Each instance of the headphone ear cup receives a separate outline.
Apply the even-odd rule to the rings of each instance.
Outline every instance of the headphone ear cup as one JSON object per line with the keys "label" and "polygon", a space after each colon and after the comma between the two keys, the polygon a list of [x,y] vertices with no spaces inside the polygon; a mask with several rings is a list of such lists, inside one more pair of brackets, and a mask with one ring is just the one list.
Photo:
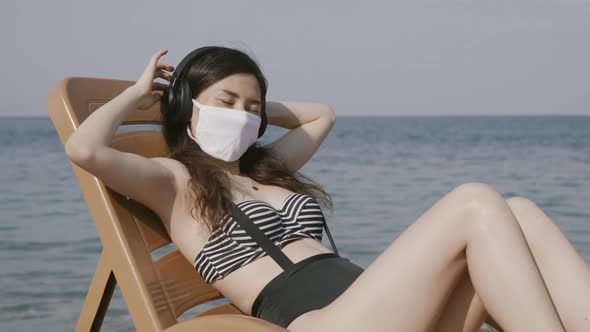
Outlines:
{"label": "headphone ear cup", "polygon": [[190,86],[186,80],[182,79],[179,83],[178,88],[179,92],[177,97],[178,111],[181,115],[186,113],[190,116],[192,113],[192,107],[193,105],[192,100],[192,96]]}
{"label": "headphone ear cup", "polygon": [[259,130],[258,137],[259,138],[264,134],[267,124],[267,120],[266,111],[263,111],[261,115],[261,122]]}
{"label": "headphone ear cup", "polygon": [[175,111],[175,107],[176,105],[174,104],[176,100],[173,89],[172,84],[169,84],[164,91],[162,96],[162,100],[167,104],[167,112],[172,113]]}

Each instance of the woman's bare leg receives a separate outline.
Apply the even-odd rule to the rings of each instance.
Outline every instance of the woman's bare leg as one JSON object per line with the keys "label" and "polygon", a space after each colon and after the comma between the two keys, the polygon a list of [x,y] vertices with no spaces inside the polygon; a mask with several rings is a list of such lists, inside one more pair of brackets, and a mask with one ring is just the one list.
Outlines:
{"label": "woman's bare leg", "polygon": [[[542,209],[529,199],[522,197],[513,197],[506,200],[517,219],[559,315],[567,331],[590,331],[590,265],[580,255],[555,223],[546,215]],[[437,325],[437,331],[477,331],[484,320],[489,315],[479,300],[467,273],[453,293],[443,312],[441,319]]]}
{"label": "woman's bare leg", "polygon": [[568,332],[583,331],[590,331],[590,265],[580,255],[555,223],[534,203],[528,199],[521,197],[514,197],[507,200],[521,227],[545,282],[551,297],[565,327]]}
{"label": "woman's bare leg", "polygon": [[479,331],[484,322],[489,315],[476,293],[468,272],[467,268],[458,284],[452,293],[448,301],[444,306],[440,319],[435,326],[434,331],[447,332],[445,331],[462,332],[475,332]]}
{"label": "woman's bare leg", "polygon": [[447,194],[402,233],[358,278],[344,293],[328,306],[320,310],[306,326],[293,326],[293,331],[361,331],[426,331],[434,328],[451,293],[465,272],[465,260],[475,289],[483,304],[504,330],[517,331],[565,331],[561,323],[516,220],[504,199],[490,186],[480,183],[468,183],[460,186]]}

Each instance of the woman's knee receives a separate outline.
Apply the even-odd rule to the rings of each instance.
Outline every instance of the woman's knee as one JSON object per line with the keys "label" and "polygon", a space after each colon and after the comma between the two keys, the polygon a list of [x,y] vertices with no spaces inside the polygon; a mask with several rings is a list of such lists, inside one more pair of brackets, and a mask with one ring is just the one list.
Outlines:
{"label": "woman's knee", "polygon": [[534,202],[527,198],[519,196],[509,197],[511,198],[506,199],[506,202],[511,209],[522,229],[526,233],[533,230],[533,227],[546,227],[548,222],[551,223],[551,220],[547,218],[540,218],[539,216],[545,214]]}
{"label": "woman's knee", "polygon": [[506,202],[498,191],[490,185],[482,182],[468,182],[459,185],[452,190],[454,194],[459,196],[467,202],[469,202],[472,208],[487,209],[506,208]]}
{"label": "woman's knee", "polygon": [[455,191],[466,193],[475,194],[483,192],[498,192],[492,186],[486,183],[482,182],[466,182],[457,186],[452,190]]}
{"label": "woman's knee", "polygon": [[506,198],[506,203],[510,206],[513,211],[516,212],[531,210],[538,208],[536,204],[529,199],[521,196],[515,196],[507,199]]}
{"label": "woman's knee", "polygon": [[[505,218],[511,214],[511,210],[506,201],[499,192],[490,185],[482,182],[467,182],[456,187],[452,190],[452,194],[456,195],[462,202],[462,208],[468,210],[471,222],[482,223],[487,222],[512,219],[513,218]],[[504,216],[504,218],[500,217],[496,218],[496,216]]]}

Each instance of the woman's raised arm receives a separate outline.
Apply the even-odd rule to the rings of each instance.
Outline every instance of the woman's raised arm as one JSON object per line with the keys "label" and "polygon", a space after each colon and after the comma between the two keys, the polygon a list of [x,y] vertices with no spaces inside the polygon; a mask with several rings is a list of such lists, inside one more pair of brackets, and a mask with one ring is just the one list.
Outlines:
{"label": "woman's raised arm", "polygon": [[92,113],[77,129],[70,137],[65,145],[66,153],[73,163],[99,178],[106,185],[119,193],[135,200],[157,212],[164,201],[174,197],[175,185],[172,169],[174,162],[165,158],[146,158],[136,154],[119,151],[110,147],[115,132],[131,110],[138,109],[147,109],[159,100],[160,94],[154,92],[166,88],[165,84],[153,81],[157,76],[170,81],[171,75],[162,70],[173,70],[172,66],[157,63],[159,58],[168,51],[162,50],[154,54],[140,79],[133,85]]}

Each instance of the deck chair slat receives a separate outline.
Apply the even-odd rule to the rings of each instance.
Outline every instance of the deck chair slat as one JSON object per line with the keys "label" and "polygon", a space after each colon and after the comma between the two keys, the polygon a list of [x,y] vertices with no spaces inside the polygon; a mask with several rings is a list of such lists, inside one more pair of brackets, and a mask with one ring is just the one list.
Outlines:
{"label": "deck chair slat", "polygon": [[219,293],[216,289],[207,284],[198,274],[194,268],[182,254],[177,249],[162,256],[155,261],[156,270],[162,281],[162,286],[168,298],[169,303],[176,317],[178,317],[187,310],[199,304],[218,299],[223,298],[223,295]]}

